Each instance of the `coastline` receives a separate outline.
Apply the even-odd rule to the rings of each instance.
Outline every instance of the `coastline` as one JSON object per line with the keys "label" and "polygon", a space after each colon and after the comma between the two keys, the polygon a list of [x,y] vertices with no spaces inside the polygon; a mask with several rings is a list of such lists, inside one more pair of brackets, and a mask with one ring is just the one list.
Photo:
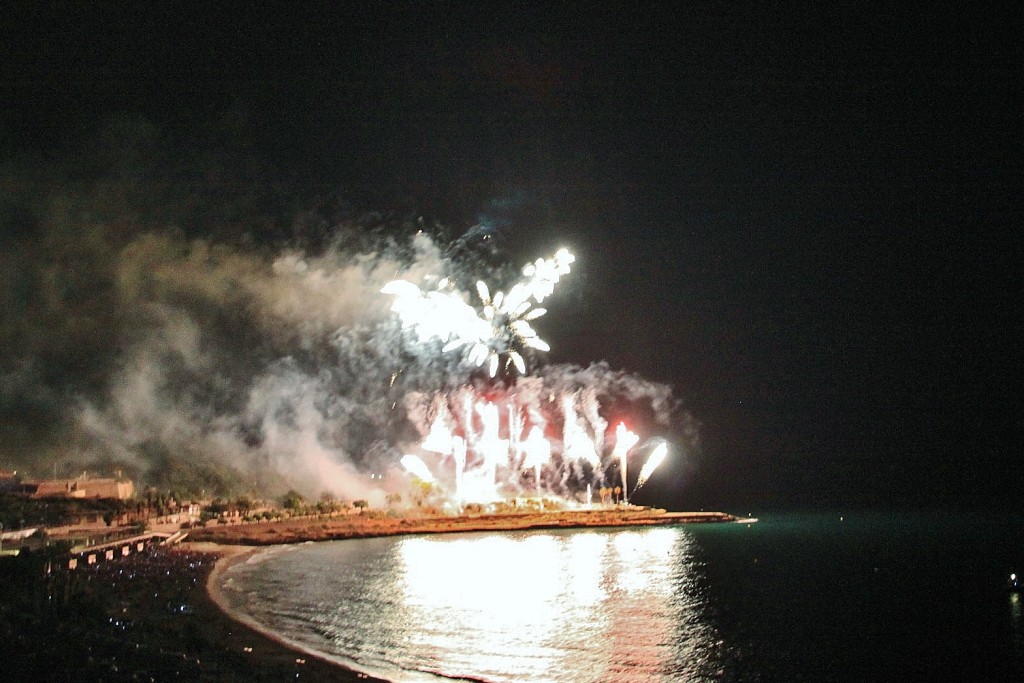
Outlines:
{"label": "coastline", "polygon": [[357,514],[338,517],[317,516],[273,522],[216,526],[191,531],[189,540],[195,542],[210,542],[226,545],[256,546],[401,535],[494,531],[498,532],[540,529],[614,527],[736,522],[738,518],[723,512],[667,512],[661,509],[640,508],[608,509],[468,515],[455,516],[391,517],[385,515]]}
{"label": "coastline", "polygon": [[183,545],[194,551],[216,558],[205,580],[205,594],[212,606],[219,610],[222,617],[245,630],[238,633],[229,630],[219,638],[218,647],[247,653],[256,667],[268,664],[300,666],[304,680],[365,681],[387,683],[385,679],[375,678],[347,663],[332,659],[291,642],[270,631],[250,618],[233,610],[219,586],[222,575],[234,564],[245,561],[261,550],[274,545],[399,535],[515,531],[536,529],[589,528],[735,522],[737,518],[721,512],[696,512],[676,513],[648,509],[617,510],[461,516],[454,517],[393,518],[357,515],[341,519],[301,519],[259,524],[239,525],[198,530]]}
{"label": "coastline", "polygon": [[[363,681],[370,683],[389,683],[383,679],[376,678],[345,663],[328,658],[322,654],[293,643],[264,627],[247,616],[233,609],[218,585],[224,572],[237,563],[245,561],[266,547],[225,545],[202,541],[185,544],[195,551],[216,557],[212,568],[205,580],[205,593],[212,604],[228,619],[236,622],[250,633],[239,633],[234,646],[252,657],[256,666],[263,666],[268,659],[282,660],[280,650],[286,653],[285,659],[293,659],[304,680]],[[251,643],[247,645],[239,644],[244,640]],[[231,631],[227,636],[236,636]],[[228,648],[232,644],[224,643]]]}

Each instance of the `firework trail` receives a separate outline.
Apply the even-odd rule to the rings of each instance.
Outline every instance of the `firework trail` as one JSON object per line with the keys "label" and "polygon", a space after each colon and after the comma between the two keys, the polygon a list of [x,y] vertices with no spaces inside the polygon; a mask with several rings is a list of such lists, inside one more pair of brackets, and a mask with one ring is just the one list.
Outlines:
{"label": "firework trail", "polygon": [[629,452],[639,441],[639,436],[626,428],[625,424],[621,423],[616,427],[616,444],[611,457],[619,462],[622,487],[624,494],[624,502],[628,502],[628,495],[626,495],[628,488],[627,463],[627,456]]}
{"label": "firework trail", "polygon": [[436,480],[426,465],[418,456],[407,454],[402,456],[401,463],[409,472],[423,481],[428,483],[432,483]]}
{"label": "firework trail", "polygon": [[655,448],[642,468],[638,477],[634,492],[644,485],[657,467],[660,466],[667,456],[667,444],[663,441]]}

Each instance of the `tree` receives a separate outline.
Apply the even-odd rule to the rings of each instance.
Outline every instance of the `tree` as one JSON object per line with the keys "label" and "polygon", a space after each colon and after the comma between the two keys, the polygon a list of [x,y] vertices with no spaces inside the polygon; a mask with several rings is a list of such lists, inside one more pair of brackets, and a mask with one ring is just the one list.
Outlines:
{"label": "tree", "polygon": [[423,507],[433,491],[433,486],[431,483],[415,478],[413,482],[410,494],[411,500],[416,507]]}
{"label": "tree", "polygon": [[316,509],[321,513],[332,513],[342,508],[341,502],[334,498],[333,494],[328,491],[325,491],[321,493],[319,500],[316,505]]}
{"label": "tree", "polygon": [[302,496],[298,492],[291,488],[281,499],[282,508],[283,507],[290,510],[296,510],[303,506],[304,500]]}

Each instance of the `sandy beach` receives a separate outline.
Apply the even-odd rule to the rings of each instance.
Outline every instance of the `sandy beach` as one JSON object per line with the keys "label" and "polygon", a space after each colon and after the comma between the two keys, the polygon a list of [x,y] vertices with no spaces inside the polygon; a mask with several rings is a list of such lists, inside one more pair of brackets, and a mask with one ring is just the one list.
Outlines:
{"label": "sandy beach", "polygon": [[222,613],[221,617],[238,626],[221,632],[218,645],[226,650],[244,654],[254,670],[295,671],[295,675],[303,680],[326,681],[359,681],[385,683],[381,680],[353,670],[286,641],[258,624],[246,616],[233,610],[220,589],[220,576],[233,564],[244,561],[261,549],[257,547],[236,545],[221,545],[209,542],[196,542],[182,544],[190,551],[206,554],[216,558],[205,580],[205,592],[211,603]]}

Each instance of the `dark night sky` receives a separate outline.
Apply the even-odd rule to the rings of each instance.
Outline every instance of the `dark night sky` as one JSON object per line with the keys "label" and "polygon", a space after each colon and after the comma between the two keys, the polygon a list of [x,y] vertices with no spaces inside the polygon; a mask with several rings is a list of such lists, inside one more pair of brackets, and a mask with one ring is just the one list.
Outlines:
{"label": "dark night sky", "polygon": [[5,56],[0,67],[0,163],[54,163],[74,155],[114,117],[139,117],[184,148],[207,144],[249,164],[262,181],[286,180],[312,192],[331,187],[364,208],[406,207],[462,229],[486,218],[498,226],[518,262],[561,242],[573,248],[580,261],[549,337],[557,361],[601,360],[673,386],[702,425],[703,449],[695,470],[649,484],[647,497],[680,506],[994,503],[1019,507],[1024,489],[1021,455],[1024,406],[1018,387],[1022,305],[1024,15],[1014,2],[958,14],[841,2],[796,9],[785,3],[691,3],[630,7],[631,3],[588,3],[557,10],[525,3],[420,4],[331,3],[298,11],[275,5],[131,3],[8,3],[3,24]]}

